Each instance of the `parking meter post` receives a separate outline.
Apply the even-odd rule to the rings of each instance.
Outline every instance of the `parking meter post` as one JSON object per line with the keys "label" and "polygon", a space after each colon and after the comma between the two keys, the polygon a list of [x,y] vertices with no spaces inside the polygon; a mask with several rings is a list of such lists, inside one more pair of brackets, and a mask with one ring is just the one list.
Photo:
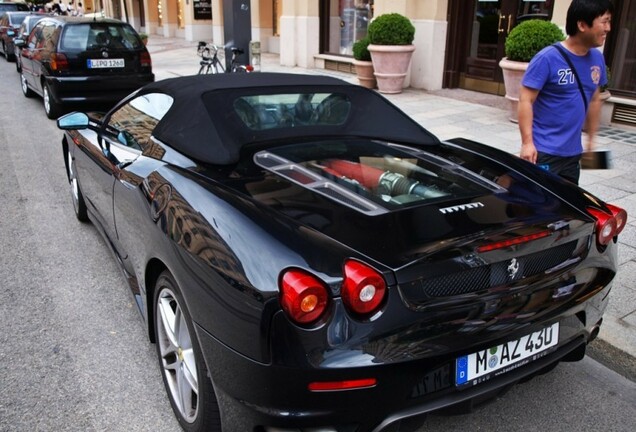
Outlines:
{"label": "parking meter post", "polygon": [[225,45],[225,67],[227,71],[231,71],[232,47],[237,47],[245,53],[239,58],[240,63],[244,64],[248,62],[248,54],[250,49],[251,33],[251,8],[249,0],[223,0],[224,35]]}

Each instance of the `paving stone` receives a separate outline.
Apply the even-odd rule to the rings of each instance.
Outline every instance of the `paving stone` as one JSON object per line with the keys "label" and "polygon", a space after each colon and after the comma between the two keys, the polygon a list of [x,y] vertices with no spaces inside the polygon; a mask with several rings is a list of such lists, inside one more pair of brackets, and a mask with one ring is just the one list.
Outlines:
{"label": "paving stone", "polygon": [[[622,265],[630,261],[636,260],[636,249],[628,244],[622,243],[619,236],[619,244],[618,251],[619,265]],[[620,266],[619,269],[620,272]]]}

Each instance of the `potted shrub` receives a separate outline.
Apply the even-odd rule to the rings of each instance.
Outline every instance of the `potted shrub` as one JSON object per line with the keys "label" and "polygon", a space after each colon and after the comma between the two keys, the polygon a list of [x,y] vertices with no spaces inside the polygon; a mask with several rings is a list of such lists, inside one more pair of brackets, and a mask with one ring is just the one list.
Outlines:
{"label": "potted shrub", "polygon": [[517,110],[522,77],[526,70],[529,62],[535,54],[547,46],[563,40],[565,37],[561,29],[555,24],[549,21],[534,19],[522,22],[511,30],[505,42],[505,56],[498,65],[502,68],[506,93],[505,98],[511,101],[510,121],[518,122]]}
{"label": "potted shrub", "polygon": [[367,88],[373,89],[376,85],[376,79],[374,75],[374,71],[370,53],[368,49],[369,41],[368,37],[366,37],[357,41],[353,44],[353,52],[354,62],[353,62],[360,85]]}
{"label": "potted shrub", "polygon": [[368,49],[370,53],[377,81],[378,88],[381,93],[400,93],[410,65],[412,55],[415,48],[413,44],[415,28],[409,19],[397,13],[382,14],[376,18],[369,24],[368,31],[369,44]]}

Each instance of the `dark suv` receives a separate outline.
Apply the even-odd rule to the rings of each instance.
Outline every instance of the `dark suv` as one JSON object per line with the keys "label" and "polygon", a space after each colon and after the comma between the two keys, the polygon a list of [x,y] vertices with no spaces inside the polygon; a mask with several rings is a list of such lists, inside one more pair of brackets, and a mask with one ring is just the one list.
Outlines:
{"label": "dark suv", "polygon": [[29,97],[36,93],[43,97],[45,112],[49,118],[57,118],[70,104],[83,103],[97,104],[106,109],[141,86],[154,81],[150,55],[137,33],[129,24],[116,20],[59,16],[45,18],[39,21],[25,40],[16,38],[15,43],[20,49],[21,71],[21,87],[25,96]]}

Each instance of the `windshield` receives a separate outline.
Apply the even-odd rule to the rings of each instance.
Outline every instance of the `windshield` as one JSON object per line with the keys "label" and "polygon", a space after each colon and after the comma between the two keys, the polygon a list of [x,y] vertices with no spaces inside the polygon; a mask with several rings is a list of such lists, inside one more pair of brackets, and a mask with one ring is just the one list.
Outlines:
{"label": "windshield", "polygon": [[104,48],[126,50],[134,50],[143,48],[143,44],[138,35],[132,27],[115,23],[94,22],[74,25],[67,25],[63,34],[60,48],[64,51],[76,51],[99,50]]}

